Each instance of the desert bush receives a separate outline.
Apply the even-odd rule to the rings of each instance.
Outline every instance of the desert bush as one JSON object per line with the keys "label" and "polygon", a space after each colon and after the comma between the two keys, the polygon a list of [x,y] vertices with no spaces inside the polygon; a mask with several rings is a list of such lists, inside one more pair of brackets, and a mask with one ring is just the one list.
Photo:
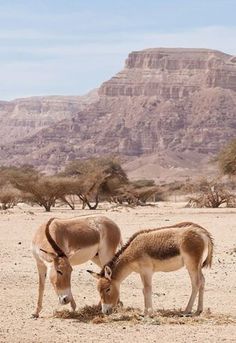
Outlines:
{"label": "desert bush", "polygon": [[189,198],[189,201],[186,207],[197,207],[216,208],[220,207],[223,204],[227,205],[225,206],[233,207],[235,203],[235,196],[225,189],[224,185],[217,183],[207,183],[206,181],[200,187],[201,191],[198,195]]}
{"label": "desert bush", "polygon": [[20,201],[22,197],[20,192],[16,189],[15,189],[10,185],[9,184],[0,188],[0,207],[2,210],[6,210],[15,206]]}
{"label": "desert bush", "polygon": [[137,180],[130,182],[135,188],[150,187],[155,186],[155,182],[154,180],[144,179],[140,179],[138,180]]}
{"label": "desert bush", "polygon": [[141,206],[146,205],[147,201],[151,199],[155,201],[156,195],[161,193],[160,192],[160,188],[156,186],[146,187],[140,187],[136,188],[133,184],[125,184],[116,190],[116,194],[114,195],[113,196],[111,200],[115,202],[116,203],[122,204],[126,203],[130,205],[135,206],[139,205]]}

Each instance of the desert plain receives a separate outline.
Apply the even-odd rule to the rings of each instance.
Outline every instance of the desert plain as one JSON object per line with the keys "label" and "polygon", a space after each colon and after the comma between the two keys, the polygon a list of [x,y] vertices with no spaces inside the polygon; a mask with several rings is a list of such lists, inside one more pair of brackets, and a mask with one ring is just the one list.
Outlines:
{"label": "desert plain", "polygon": [[[0,300],[1,304],[0,325],[0,343],[38,343],[117,342],[236,342],[236,209],[227,208],[209,209],[184,208],[185,202],[162,202],[152,206],[131,208],[101,204],[98,209],[94,211],[77,209],[73,211],[63,207],[53,208],[51,213],[44,212],[42,208],[20,204],[13,209],[0,212]],[[62,307],[58,305],[57,297],[48,279],[47,280],[42,311],[38,319],[31,318],[37,301],[38,278],[35,261],[31,254],[30,245],[33,234],[39,225],[52,217],[62,218],[98,214],[105,215],[115,221],[121,229],[124,242],[137,230],[165,226],[184,221],[191,221],[199,224],[208,229],[213,236],[215,245],[212,269],[204,270],[206,285],[204,305],[204,312],[200,317],[182,318],[177,314],[185,307],[191,291],[190,280],[185,268],[175,272],[167,273],[155,273],[153,280],[153,299],[155,314],[153,318],[146,318],[142,316],[143,303],[142,286],[139,275],[133,273],[121,284],[121,298],[125,307],[108,318],[85,320],[79,316],[69,316],[69,305]],[[91,306],[98,303],[99,297],[96,288],[96,282],[85,270],[89,268],[99,272],[99,268],[89,262],[74,268],[72,275],[72,291],[76,301],[78,314],[85,306]]]}

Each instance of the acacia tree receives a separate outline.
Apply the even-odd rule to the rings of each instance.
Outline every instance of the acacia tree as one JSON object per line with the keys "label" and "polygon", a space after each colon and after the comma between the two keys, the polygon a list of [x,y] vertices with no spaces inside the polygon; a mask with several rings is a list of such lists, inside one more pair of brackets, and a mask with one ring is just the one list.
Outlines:
{"label": "acacia tree", "polygon": [[75,210],[76,199],[76,195],[72,194],[65,194],[59,198],[59,200],[63,201],[61,202],[67,205],[72,209],[70,210]]}
{"label": "acacia tree", "polygon": [[228,143],[220,152],[218,156],[218,160],[220,169],[221,171],[224,175],[235,176],[236,174],[236,139],[234,139]]}
{"label": "acacia tree", "polygon": [[78,189],[74,191],[83,203],[83,208],[87,206],[91,209],[96,209],[101,198],[105,198],[112,195],[119,186],[123,183],[128,182],[128,178],[120,165],[116,160],[107,158],[92,158],[94,159],[82,160],[75,160],[71,162],[66,166],[64,171],[61,175],[70,176],[78,180]]}
{"label": "acacia tree", "polygon": [[0,201],[1,205],[0,208],[4,210],[6,210],[13,207],[19,202],[22,197],[21,192],[11,186],[11,185],[8,184],[0,188]]}
{"label": "acacia tree", "polygon": [[25,199],[31,203],[35,203],[45,208],[46,211],[49,212],[54,204],[55,204],[56,200],[64,197],[68,194],[72,194],[74,187],[74,180],[66,178],[51,176],[46,176],[40,175],[30,178],[27,176],[21,174],[11,180],[11,181],[14,186],[25,194]]}
{"label": "acacia tree", "polygon": [[[101,199],[108,200],[120,203],[126,202],[133,205],[144,205],[146,201],[155,195],[160,193],[160,189],[155,184],[153,180],[139,180],[135,183],[129,181],[127,176],[117,160],[106,158],[99,158],[82,161],[78,160],[72,161],[65,170],[65,174],[75,175],[80,178],[82,192],[78,196],[83,202],[83,207],[87,206],[91,209],[95,209]],[[95,201],[95,205],[91,205],[91,199]]]}
{"label": "acacia tree", "polygon": [[[17,189],[12,185],[10,181],[13,175],[18,174],[19,172],[19,168],[15,167],[6,167],[2,166],[1,168],[0,166],[0,198],[1,208],[4,210],[14,207],[19,201],[22,201],[23,197],[23,196],[22,192]],[[22,168],[22,172],[26,172],[27,169],[29,173],[30,167],[26,166]]]}

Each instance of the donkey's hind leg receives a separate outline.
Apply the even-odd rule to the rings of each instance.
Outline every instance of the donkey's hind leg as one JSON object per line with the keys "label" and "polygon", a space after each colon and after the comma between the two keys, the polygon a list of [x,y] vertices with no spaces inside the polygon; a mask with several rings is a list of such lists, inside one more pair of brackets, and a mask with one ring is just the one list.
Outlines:
{"label": "donkey's hind leg", "polygon": [[199,291],[201,283],[201,277],[199,271],[198,265],[197,265],[196,261],[187,259],[185,262],[191,281],[192,289],[191,295],[188,303],[184,312],[185,315],[190,315],[192,310],[193,305],[195,301],[197,295]]}
{"label": "donkey's hind leg", "polygon": [[203,298],[204,294],[205,280],[204,276],[201,269],[201,266],[199,266],[199,273],[200,283],[198,299],[198,303],[197,310],[195,314],[198,315],[200,315],[202,313],[203,309]]}

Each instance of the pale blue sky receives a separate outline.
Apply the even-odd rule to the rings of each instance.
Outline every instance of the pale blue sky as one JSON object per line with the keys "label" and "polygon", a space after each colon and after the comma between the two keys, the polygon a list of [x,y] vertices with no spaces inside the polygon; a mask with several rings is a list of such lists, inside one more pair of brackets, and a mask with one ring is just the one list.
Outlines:
{"label": "pale blue sky", "polygon": [[10,99],[35,95],[50,95],[54,94],[73,95],[79,95],[99,86],[102,82],[110,78],[123,67],[125,59],[130,51],[154,47],[200,47],[217,49],[236,55],[236,0],[96,0],[11,0],[7,1],[0,0],[0,99]]}

